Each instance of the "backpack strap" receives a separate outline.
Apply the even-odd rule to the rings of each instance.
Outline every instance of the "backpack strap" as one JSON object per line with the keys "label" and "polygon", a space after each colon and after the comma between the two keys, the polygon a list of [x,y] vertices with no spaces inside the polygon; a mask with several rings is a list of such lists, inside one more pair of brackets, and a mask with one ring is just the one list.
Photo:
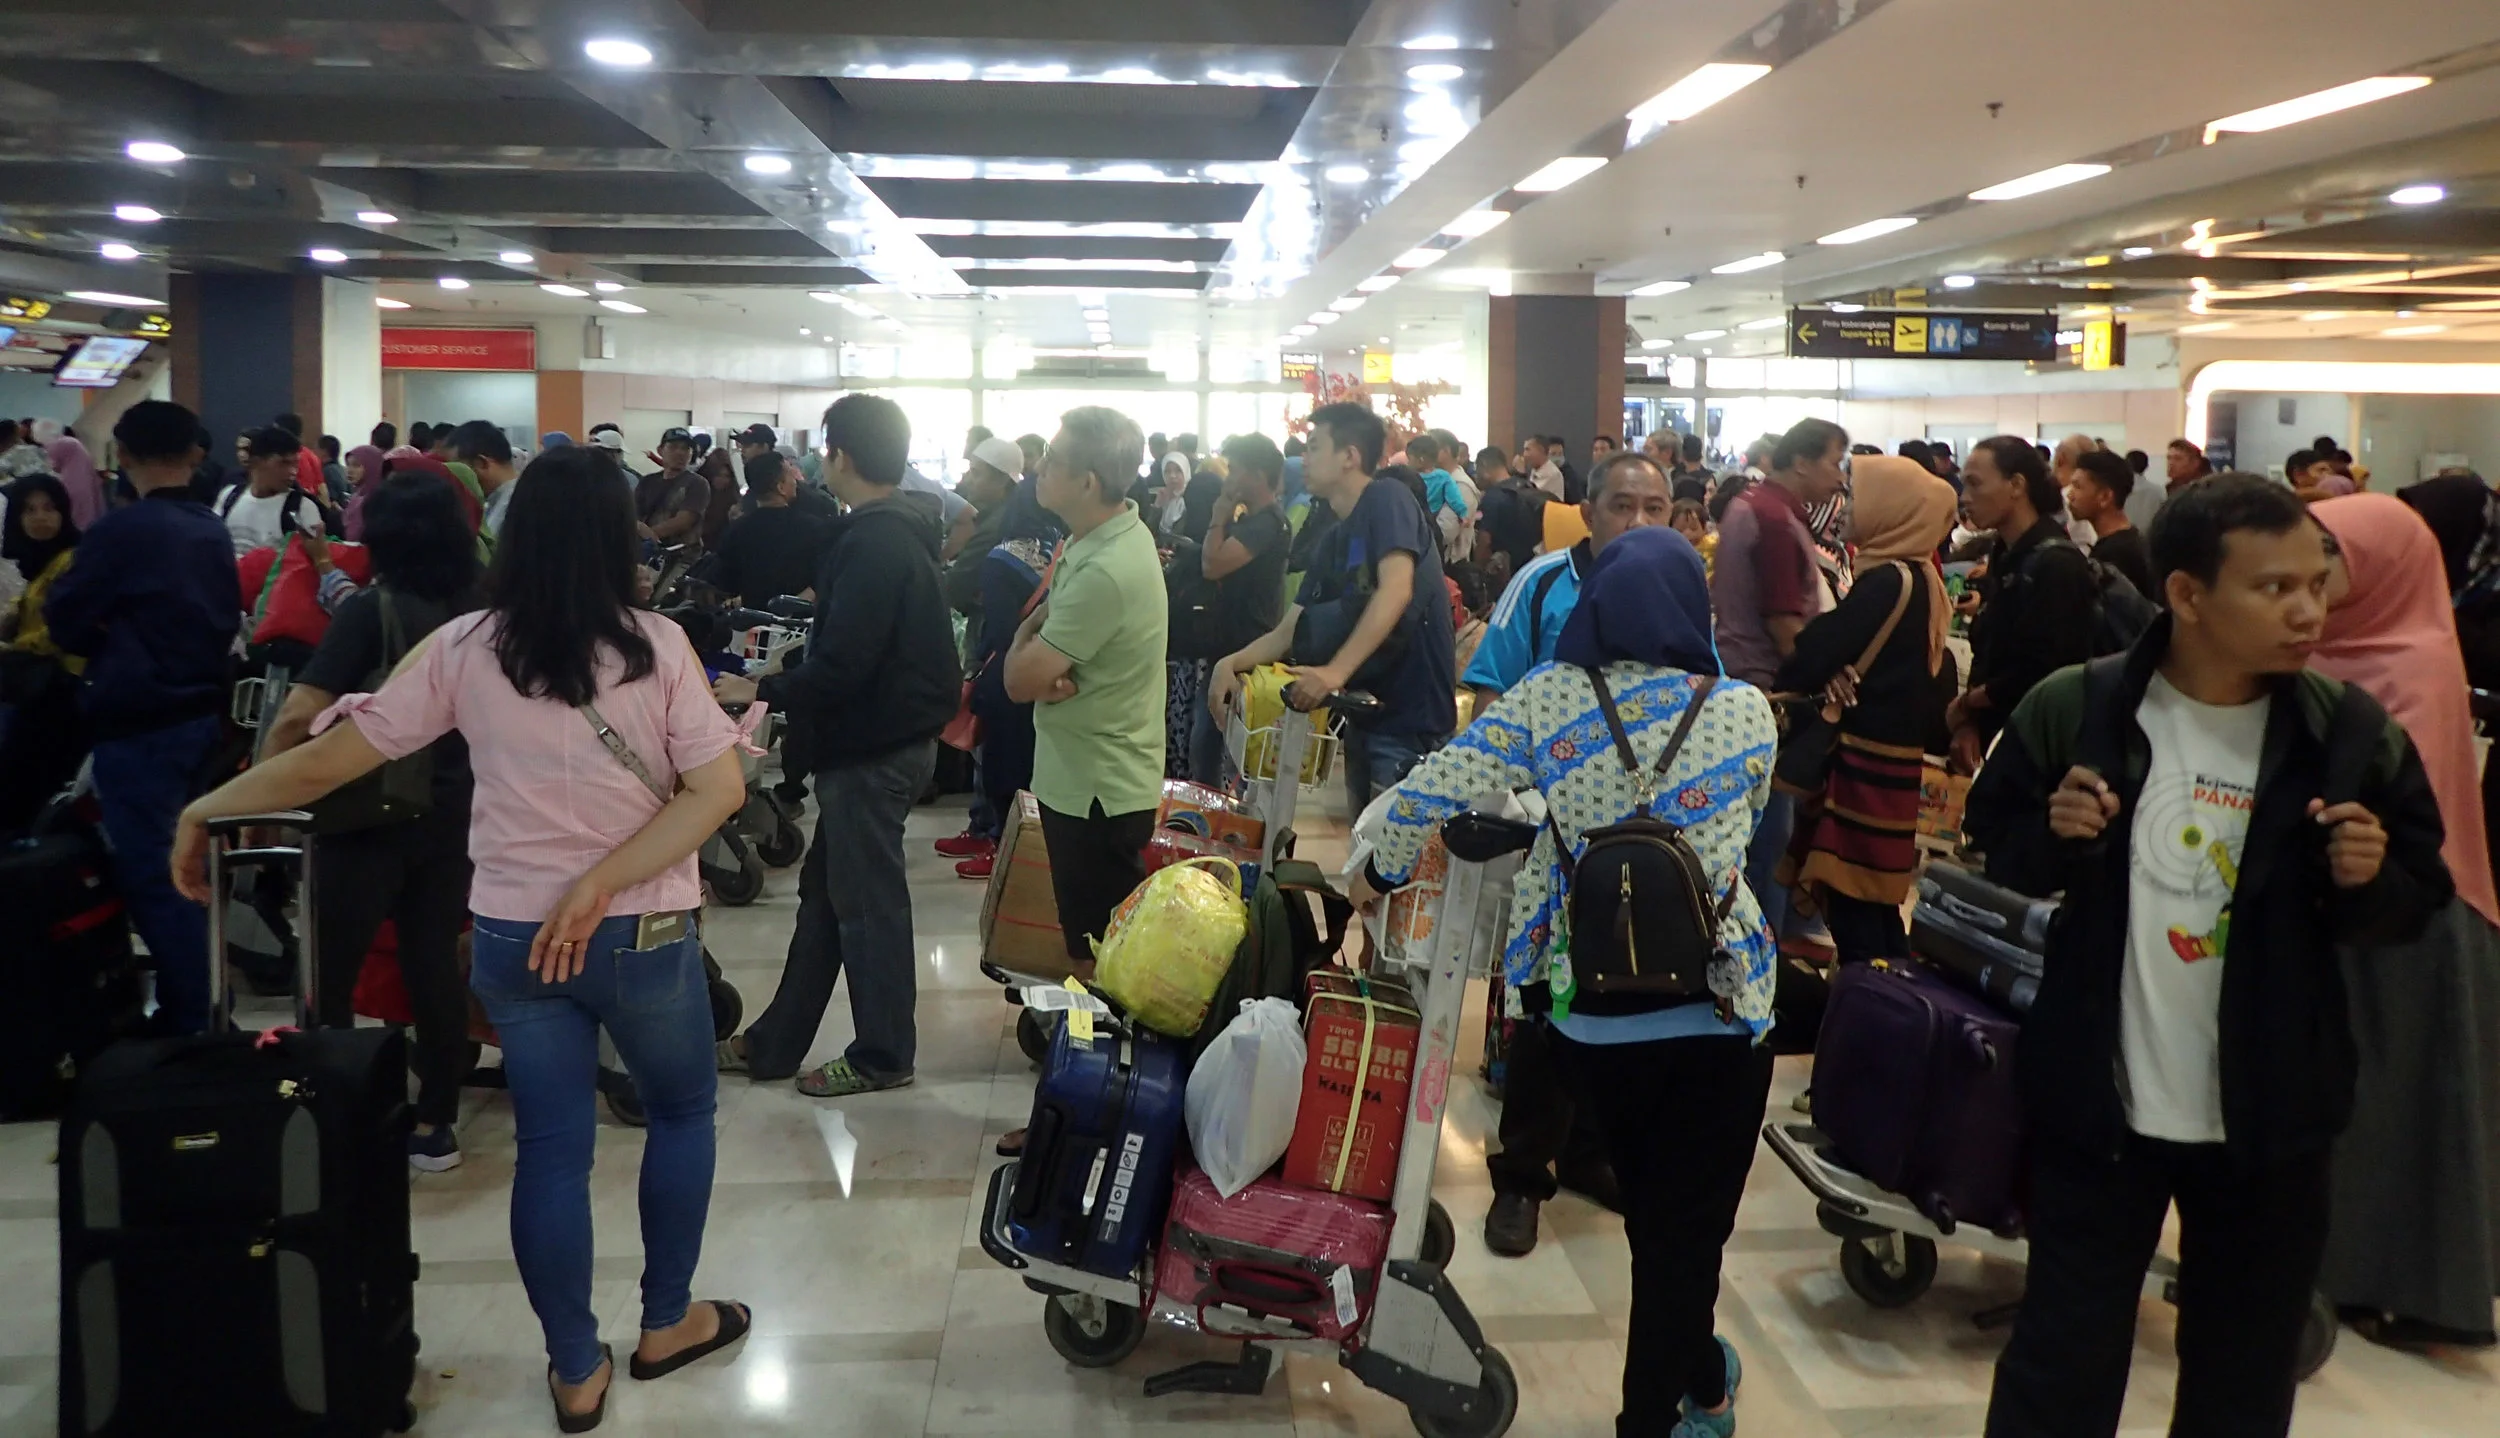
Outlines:
{"label": "backpack strap", "polygon": [[1591,666],[1583,671],[1588,674],[1600,709],[1606,721],[1623,764],[1634,777],[1640,797],[1638,816],[1648,818],[1654,801],[1654,781],[1664,778],[1697,722],[1707,698],[1717,682],[1719,676],[1703,675],[1652,771],[1641,768],[1616,705],[1600,669]]}
{"label": "backpack strap", "polygon": [[1527,662],[1530,668],[1543,661],[1538,657],[1541,649],[1543,605],[1564,572],[1570,568],[1571,558],[1566,554],[1562,563],[1540,574],[1526,597],[1529,601]]}

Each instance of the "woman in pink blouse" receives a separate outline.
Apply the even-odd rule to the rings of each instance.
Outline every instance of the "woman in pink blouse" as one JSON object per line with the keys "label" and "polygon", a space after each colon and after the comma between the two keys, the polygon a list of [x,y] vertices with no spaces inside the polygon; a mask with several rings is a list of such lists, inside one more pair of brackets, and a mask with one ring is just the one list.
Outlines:
{"label": "woman in pink blouse", "polygon": [[559,1428],[587,1432],[603,1415],[613,1367],[591,1307],[592,1239],[589,1197],[599,1030],[610,1033],[650,1112],[639,1194],[645,1258],[641,1336],[630,1366],[634,1378],[654,1378],[736,1341],[752,1321],[743,1304],[690,1301],[715,1164],[713,1022],[696,929],[701,896],[694,852],[745,798],[734,726],[716,704],[692,648],[676,625],[634,606],[637,538],[630,494],[607,451],[583,447],[543,453],[520,477],[487,581],[490,608],[446,623],[415,650],[377,694],[348,694],[315,722],[321,737],[256,767],[189,806],[172,855],[176,885],[205,903],[205,821],[214,817],[296,808],[455,729],[467,739],[476,781],[468,843],[475,862],[473,987],[499,1030],[519,1138],[510,1223],[515,1256],[546,1337]]}

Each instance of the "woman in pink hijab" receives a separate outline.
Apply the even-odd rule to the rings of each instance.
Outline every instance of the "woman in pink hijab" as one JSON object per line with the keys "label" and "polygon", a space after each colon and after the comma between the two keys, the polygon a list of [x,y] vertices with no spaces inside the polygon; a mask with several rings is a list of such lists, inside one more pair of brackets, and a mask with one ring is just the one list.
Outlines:
{"label": "woman in pink hijab", "polygon": [[82,531],[92,527],[106,510],[103,482],[83,441],[71,434],[64,434],[45,443],[44,452],[49,468],[62,482],[70,497],[72,522]]}
{"label": "woman in pink hijab", "polygon": [[2341,550],[2327,618],[2310,663],[2317,671],[2363,688],[2405,728],[2420,756],[2446,826],[2443,852],[2457,896],[2411,944],[2344,952],[2344,970],[2360,1067],[2353,1119],[2334,1155],[2331,1233],[2319,1284],[2363,1335],[2388,1344],[2494,1343],[2493,1298],[2500,1285],[2500,898],[2496,900],[2467,682],[2437,538],[2415,510],[2391,495],[2364,493],[2320,501],[2309,510]]}

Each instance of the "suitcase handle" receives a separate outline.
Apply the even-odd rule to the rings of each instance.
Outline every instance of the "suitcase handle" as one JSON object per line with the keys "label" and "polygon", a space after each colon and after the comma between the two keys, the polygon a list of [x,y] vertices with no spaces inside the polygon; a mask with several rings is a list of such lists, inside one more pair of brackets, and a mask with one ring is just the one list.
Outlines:
{"label": "suitcase handle", "polygon": [[1219,1262],[1210,1266],[1216,1295],[1210,1302],[1233,1301],[1256,1310],[1261,1305],[1286,1308],[1306,1308],[1329,1301],[1326,1286],[1294,1270],[1240,1262]]}
{"label": "suitcase handle", "polygon": [[[211,898],[208,907],[208,991],[211,1033],[232,1028],[226,977],[225,907],[230,897],[226,880],[229,866],[261,867],[294,863],[299,881],[295,1027],[307,1030],[317,1027],[318,917],[313,815],[297,809],[211,818],[205,823],[208,839],[206,866]],[[295,845],[241,847],[242,835],[250,828],[293,828],[299,836]]]}
{"label": "suitcase handle", "polygon": [[2002,932],[2009,927],[2008,920],[2002,914],[1962,900],[1939,887],[1929,896],[1929,900],[1957,919],[1992,932]]}
{"label": "suitcase handle", "polygon": [[1040,1211],[1047,1195],[1056,1190],[1065,1159],[1059,1139],[1064,1120],[1056,1107],[1043,1107],[1032,1117],[1027,1135],[1026,1154],[1048,1154],[1047,1160],[1039,1165],[1020,1161],[1018,1181],[1010,1201],[1010,1211],[1017,1220],[1028,1224]]}

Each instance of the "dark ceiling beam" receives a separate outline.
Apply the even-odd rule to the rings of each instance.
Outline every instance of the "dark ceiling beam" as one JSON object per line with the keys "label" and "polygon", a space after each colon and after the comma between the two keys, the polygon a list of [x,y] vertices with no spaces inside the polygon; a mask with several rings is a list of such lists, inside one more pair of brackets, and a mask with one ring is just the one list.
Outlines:
{"label": "dark ceiling beam", "polygon": [[677,257],[822,260],[825,251],[805,236],[787,229],[761,230],[573,227],[547,227],[536,231],[538,243],[552,251],[609,259],[664,259]]}
{"label": "dark ceiling beam", "polygon": [[[837,28],[849,35],[903,39],[1027,39],[1044,43],[1148,43],[1334,47],[1348,44],[1371,0],[1265,0],[1250,6],[1231,0],[1157,0],[1148,4],[1105,4],[1098,0],[1019,0],[1009,5],[987,0],[841,0]],[[824,0],[701,0],[702,23],[719,34],[821,34],[829,27]]]}
{"label": "dark ceiling beam", "polygon": [[1045,258],[1186,261],[1212,263],[1222,258],[1230,242],[1220,239],[1160,239],[1082,236],[1036,237],[973,235],[930,237],[930,243],[948,255],[984,259]]}
{"label": "dark ceiling beam", "polygon": [[1205,289],[1211,277],[1208,273],[1172,273],[1152,271],[1068,270],[961,270],[964,281],[975,288],[1041,288],[1075,290],[1166,290],[1199,292]]}
{"label": "dark ceiling beam", "polygon": [[[947,105],[943,97],[964,87],[939,82],[879,82],[877,96],[911,96],[911,103],[861,106],[845,94],[846,83],[811,77],[764,77],[762,81],[829,149],[837,153],[935,155],[972,157],[1256,163],[1272,161],[1284,150],[1318,90],[1278,88],[1248,92],[1253,103],[1246,114],[1166,113],[1165,94],[1183,97],[1191,111],[1204,107],[1203,87],[1015,83],[987,85],[978,105]],[[1214,98],[1230,102],[1242,97],[1226,91]]]}
{"label": "dark ceiling beam", "polygon": [[901,217],[985,220],[1051,220],[1075,222],[1158,222],[1180,224],[1240,222],[1261,191],[1258,185],[1093,181],[936,180],[874,178],[864,182]]}
{"label": "dark ceiling beam", "polygon": [[282,95],[217,97],[200,127],[200,138],[212,143],[425,146],[465,148],[522,146],[598,150],[660,150],[658,143],[607,111],[580,101],[536,99],[436,99],[423,94],[394,94],[385,80],[369,103],[316,102]]}
{"label": "dark ceiling beam", "polygon": [[717,288],[752,286],[827,288],[868,284],[872,276],[857,267],[842,265],[715,265],[679,263],[620,266],[620,272],[632,272],[643,284]]}

